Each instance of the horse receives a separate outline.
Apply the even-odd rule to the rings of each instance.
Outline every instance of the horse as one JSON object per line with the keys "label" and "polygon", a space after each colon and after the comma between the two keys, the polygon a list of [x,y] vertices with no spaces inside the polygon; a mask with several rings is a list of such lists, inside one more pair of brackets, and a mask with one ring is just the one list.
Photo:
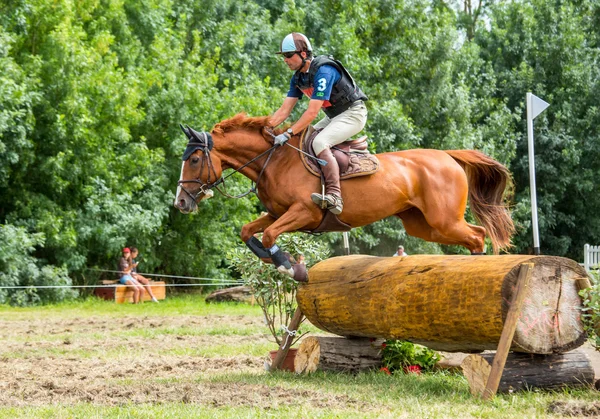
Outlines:
{"label": "horse", "polygon": [[[495,255],[510,247],[514,228],[505,197],[513,181],[507,167],[478,151],[466,150],[414,149],[376,154],[380,165],[379,170],[372,175],[343,180],[341,185],[344,208],[338,219],[352,228],[368,225],[390,216],[400,217],[408,235],[437,243],[463,246],[473,254],[484,254],[484,241],[487,234],[491,240]],[[314,231],[321,223],[326,212],[311,201],[311,193],[321,191],[320,179],[307,171],[299,157],[300,136],[296,134],[284,146],[274,146],[272,138],[282,130],[272,130],[268,125],[269,117],[249,117],[244,114],[238,114],[215,125],[210,133],[199,133],[188,127],[182,128],[189,140],[184,156],[174,206],[184,213],[196,212],[199,202],[213,196],[213,188],[225,193],[221,188],[224,183],[223,170],[231,168],[250,179],[254,186],[252,190],[267,209],[267,213],[242,227],[241,238],[262,260],[271,259],[277,268],[298,280],[306,280],[306,270],[298,265],[291,266],[286,255],[276,246],[276,240],[282,233],[298,231]],[[468,199],[473,214],[481,226],[470,224],[464,218]],[[262,244],[254,235],[262,232]]]}

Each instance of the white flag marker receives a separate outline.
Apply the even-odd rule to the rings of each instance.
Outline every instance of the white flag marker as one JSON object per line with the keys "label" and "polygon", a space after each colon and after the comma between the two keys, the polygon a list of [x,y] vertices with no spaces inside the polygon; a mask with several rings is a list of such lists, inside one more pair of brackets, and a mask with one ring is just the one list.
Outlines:
{"label": "white flag marker", "polygon": [[550,104],[530,93],[527,94],[532,96],[531,97],[532,113],[532,118],[534,119],[540,114],[548,107],[550,106]]}
{"label": "white flag marker", "polygon": [[534,245],[534,255],[540,255],[540,246],[538,226],[537,201],[536,196],[535,170],[534,151],[533,124],[533,120],[549,106],[551,105],[529,92],[526,94],[527,114],[528,153],[529,159],[530,187],[532,212],[532,225]]}

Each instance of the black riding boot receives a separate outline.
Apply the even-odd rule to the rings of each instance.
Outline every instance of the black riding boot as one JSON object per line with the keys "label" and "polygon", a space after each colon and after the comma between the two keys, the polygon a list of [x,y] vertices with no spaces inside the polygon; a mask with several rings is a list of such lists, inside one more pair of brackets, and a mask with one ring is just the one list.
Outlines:
{"label": "black riding boot", "polygon": [[333,154],[328,147],[317,156],[326,161],[327,165],[321,167],[325,180],[325,195],[317,193],[310,194],[313,202],[321,207],[327,209],[334,214],[339,215],[343,209],[343,201],[341,195],[339,166]]}

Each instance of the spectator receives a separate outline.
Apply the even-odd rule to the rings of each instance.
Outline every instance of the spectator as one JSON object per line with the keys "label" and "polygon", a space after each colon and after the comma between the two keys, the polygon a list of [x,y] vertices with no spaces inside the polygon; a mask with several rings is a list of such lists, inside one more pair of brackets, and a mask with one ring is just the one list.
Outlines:
{"label": "spectator", "polygon": [[120,259],[118,268],[120,277],[119,282],[124,285],[133,290],[133,303],[137,304],[141,302],[141,297],[144,290],[143,286],[137,281],[132,277],[131,272],[132,268],[131,263],[131,252],[129,248],[123,248],[123,255]]}
{"label": "spectator", "polygon": [[404,247],[401,245],[399,245],[396,253],[394,253],[393,257],[400,256],[408,256],[408,254],[404,251]]}
{"label": "spectator", "polygon": [[157,299],[154,295],[151,287],[149,284],[149,280],[137,272],[137,267],[139,263],[136,259],[139,253],[137,248],[133,247],[131,249],[131,276],[141,284],[142,284],[151,298],[152,301],[158,303]]}

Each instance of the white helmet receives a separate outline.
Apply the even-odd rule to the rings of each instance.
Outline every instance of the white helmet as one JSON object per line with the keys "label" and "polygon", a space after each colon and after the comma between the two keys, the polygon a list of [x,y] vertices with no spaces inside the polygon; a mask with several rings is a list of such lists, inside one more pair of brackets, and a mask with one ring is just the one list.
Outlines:
{"label": "white helmet", "polygon": [[280,50],[277,54],[282,54],[288,52],[300,52],[304,51],[308,52],[312,52],[312,47],[310,42],[306,36],[300,33],[293,32],[287,35],[282,41],[280,46]]}

